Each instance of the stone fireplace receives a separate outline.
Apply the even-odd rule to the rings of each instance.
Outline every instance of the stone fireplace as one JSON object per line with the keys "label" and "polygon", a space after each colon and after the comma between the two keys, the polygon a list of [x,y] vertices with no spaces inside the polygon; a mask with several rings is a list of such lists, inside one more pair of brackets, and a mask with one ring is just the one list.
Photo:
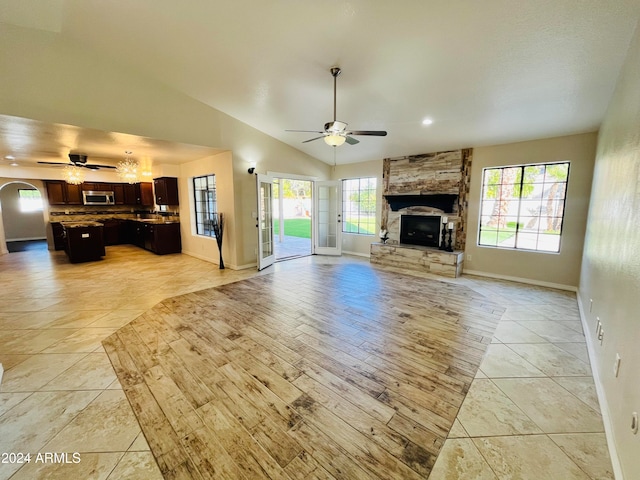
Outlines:
{"label": "stone fireplace", "polygon": [[[466,241],[467,207],[472,157],[471,148],[411,156],[383,159],[383,203],[381,227],[389,232],[387,244],[375,243],[371,246],[370,262],[424,271],[457,278],[462,272],[464,254],[463,250]],[[447,217],[447,222],[453,222],[453,252],[438,250],[443,215]]]}
{"label": "stone fireplace", "polygon": [[442,216],[427,215],[402,215],[400,221],[400,243],[404,244],[419,245],[438,248],[440,243],[441,221]]}
{"label": "stone fireplace", "polygon": [[400,237],[400,220],[403,215],[447,216],[449,222],[454,222],[453,243],[455,250],[463,250],[466,239],[466,215],[470,176],[472,149],[463,149],[412,156],[384,159],[383,164],[383,192],[382,227],[388,231],[389,244],[402,244]]}

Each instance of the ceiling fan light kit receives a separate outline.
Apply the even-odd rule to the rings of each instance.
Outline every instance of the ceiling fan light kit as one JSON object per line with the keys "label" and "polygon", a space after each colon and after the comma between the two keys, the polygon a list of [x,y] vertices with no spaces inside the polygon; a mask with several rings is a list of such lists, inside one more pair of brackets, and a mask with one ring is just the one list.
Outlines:
{"label": "ceiling fan light kit", "polygon": [[316,133],[322,135],[304,141],[301,143],[307,143],[323,138],[326,144],[335,147],[339,146],[345,143],[352,145],[359,143],[359,140],[352,137],[355,135],[378,136],[387,136],[387,131],[367,131],[347,130],[348,123],[337,121],[336,116],[336,102],[337,78],[341,73],[340,67],[333,67],[329,70],[334,79],[334,84],[333,107],[334,112],[333,121],[325,124],[323,131],[291,130],[285,130],[289,132],[295,132]]}
{"label": "ceiling fan light kit", "polygon": [[346,137],[339,134],[331,134],[323,137],[326,144],[335,147],[340,146],[345,143],[346,139]]}

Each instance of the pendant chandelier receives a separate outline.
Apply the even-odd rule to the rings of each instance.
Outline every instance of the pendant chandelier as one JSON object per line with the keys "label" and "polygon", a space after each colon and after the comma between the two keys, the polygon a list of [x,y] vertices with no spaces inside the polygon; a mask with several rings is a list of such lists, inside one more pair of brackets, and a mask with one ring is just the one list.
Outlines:
{"label": "pendant chandelier", "polygon": [[136,183],[139,181],[138,176],[138,162],[130,157],[132,153],[130,150],[125,152],[126,155],[124,160],[119,163],[116,167],[116,172],[119,177],[124,181],[130,184]]}
{"label": "pendant chandelier", "polygon": [[70,184],[77,185],[83,183],[85,177],[85,173],[83,169],[75,165],[67,165],[63,171],[63,175],[66,182]]}

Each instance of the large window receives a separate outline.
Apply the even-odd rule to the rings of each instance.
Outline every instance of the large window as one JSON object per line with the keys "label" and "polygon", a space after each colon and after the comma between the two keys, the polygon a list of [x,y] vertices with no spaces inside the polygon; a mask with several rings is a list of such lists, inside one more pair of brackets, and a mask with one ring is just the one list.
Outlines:
{"label": "large window", "polygon": [[376,201],[376,177],[362,178],[343,180],[343,187],[342,191],[343,199],[343,232],[372,235],[375,233]]}
{"label": "large window", "polygon": [[43,204],[41,195],[39,191],[35,189],[18,189],[19,203],[19,207],[21,212],[28,212],[43,211]]}
{"label": "large window", "polygon": [[215,237],[214,231],[212,227],[217,211],[215,175],[209,175],[193,178],[193,183],[195,200],[196,234],[201,235]]}
{"label": "large window", "polygon": [[506,248],[551,252],[559,252],[569,171],[569,162],[537,164],[484,169],[478,245]]}

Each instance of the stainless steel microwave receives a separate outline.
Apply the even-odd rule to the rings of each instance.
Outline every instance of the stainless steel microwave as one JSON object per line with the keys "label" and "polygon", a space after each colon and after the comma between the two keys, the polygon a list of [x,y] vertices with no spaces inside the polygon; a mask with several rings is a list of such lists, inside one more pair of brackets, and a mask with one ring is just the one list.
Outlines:
{"label": "stainless steel microwave", "polygon": [[114,196],[114,192],[106,191],[83,191],[83,205],[115,205]]}

